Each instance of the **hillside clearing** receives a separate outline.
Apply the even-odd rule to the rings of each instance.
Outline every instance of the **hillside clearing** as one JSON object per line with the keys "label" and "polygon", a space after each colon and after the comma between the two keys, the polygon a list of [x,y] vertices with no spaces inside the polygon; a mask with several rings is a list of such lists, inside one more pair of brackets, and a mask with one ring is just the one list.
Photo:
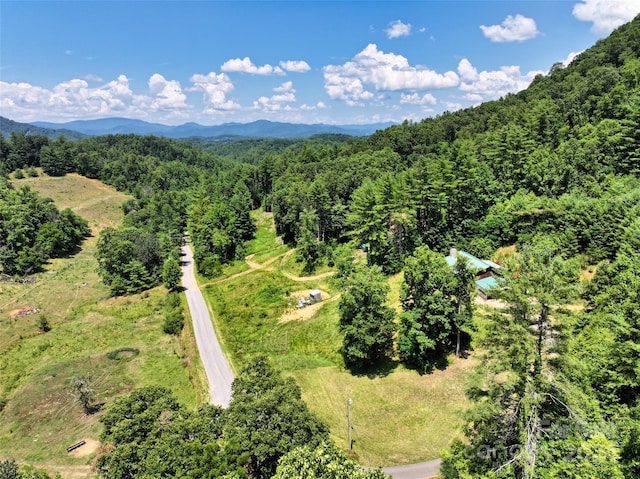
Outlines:
{"label": "hillside clearing", "polygon": [[[257,239],[250,243],[249,269],[226,277],[225,271],[233,271],[233,265],[223,270],[222,279],[207,283],[202,291],[213,309],[217,328],[231,360],[237,369],[255,355],[266,354],[283,373],[295,378],[310,409],[329,425],[336,444],[346,449],[346,401],[349,396],[355,401],[352,410],[354,425],[355,455],[362,464],[368,466],[389,466],[413,463],[436,458],[452,439],[461,435],[462,412],[469,404],[464,392],[476,360],[470,359],[455,359],[447,369],[422,376],[396,362],[389,363],[386,369],[368,376],[355,376],[345,369],[341,354],[342,336],[339,330],[339,291],[332,281],[333,270],[323,266],[320,273],[301,277],[301,265],[295,262],[294,250],[282,251],[268,217],[260,212],[253,212],[258,224]],[[389,278],[389,303],[399,311],[402,273]],[[299,297],[307,298],[312,289],[321,289],[323,301],[301,308],[296,307]]]}
{"label": "hillside clearing", "polygon": [[[96,394],[94,404],[98,407],[119,395],[141,386],[159,384],[171,389],[184,404],[194,407],[203,395],[197,353],[189,340],[189,327],[185,328],[182,340],[162,333],[162,306],[166,292],[162,287],[137,295],[112,299],[98,276],[94,253],[99,230],[122,223],[121,204],[129,197],[99,182],[76,175],[55,178],[42,176],[13,181],[14,186],[28,185],[42,196],[52,198],[60,209],[68,207],[89,221],[94,235],[84,241],[80,251],[73,256],[49,261],[42,272],[34,275],[34,283],[0,283],[0,399],[7,402],[0,414],[0,459],[10,458],[45,469],[51,474],[58,472],[66,479],[82,479],[91,477],[101,426],[99,422],[100,412],[87,416],[74,398],[71,388],[72,377],[80,375],[88,377]],[[40,315],[46,316],[53,329],[43,335],[35,323]],[[87,443],[75,453],[67,454],[66,447],[83,439]],[[119,354],[110,359],[108,353],[124,349],[137,350],[139,354]],[[33,314],[16,314],[32,309]]]}

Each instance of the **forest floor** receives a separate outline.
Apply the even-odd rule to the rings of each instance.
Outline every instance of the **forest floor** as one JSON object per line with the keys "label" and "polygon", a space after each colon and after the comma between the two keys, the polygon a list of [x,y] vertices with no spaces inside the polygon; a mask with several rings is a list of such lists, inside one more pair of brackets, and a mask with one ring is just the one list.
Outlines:
{"label": "forest floor", "polygon": [[[93,234],[83,242],[80,251],[70,257],[52,260],[28,284],[0,283],[0,399],[7,402],[0,414],[0,460],[11,459],[45,469],[53,476],[57,471],[66,479],[81,479],[93,477],[93,465],[99,450],[98,441],[102,427],[99,422],[100,412],[86,416],[72,394],[71,381],[76,374],[89,377],[95,393],[94,405],[100,405],[134,388],[152,384],[160,384],[172,389],[181,402],[194,407],[206,396],[192,334],[188,322],[181,339],[162,333],[162,306],[166,292],[162,287],[137,295],[112,299],[98,276],[94,254],[99,230],[122,223],[122,204],[129,197],[99,182],[76,175],[52,178],[41,174],[38,178],[12,179],[14,187],[30,186],[42,196],[52,198],[59,209],[69,208],[89,221]],[[35,321],[44,314],[52,327],[48,333],[40,333]],[[111,360],[106,353],[125,348],[135,352]],[[87,443],[73,453],[66,453],[66,447],[84,439]],[[17,310],[31,310],[32,314],[16,314]]]}

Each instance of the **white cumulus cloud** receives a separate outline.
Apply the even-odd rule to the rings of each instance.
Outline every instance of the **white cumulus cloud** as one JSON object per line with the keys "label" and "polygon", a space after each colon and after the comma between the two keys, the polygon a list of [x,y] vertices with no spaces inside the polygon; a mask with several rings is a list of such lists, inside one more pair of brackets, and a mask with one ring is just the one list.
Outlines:
{"label": "white cumulus cloud", "polygon": [[389,39],[397,38],[410,35],[412,27],[412,25],[403,23],[401,20],[397,20],[389,25],[389,28],[385,29],[386,34]]}
{"label": "white cumulus cloud", "polygon": [[528,87],[536,75],[546,73],[542,71],[531,71],[525,74],[521,74],[519,66],[503,66],[499,70],[491,71],[483,71],[479,72],[467,59],[463,59],[459,62],[458,71],[461,81],[459,89],[466,93],[466,98],[475,102],[485,101],[498,98],[510,93],[515,93]]}
{"label": "white cumulus cloud", "polygon": [[252,74],[253,75],[262,75],[266,76],[273,75],[283,75],[284,71],[278,66],[274,66],[267,64],[260,66],[254,64],[249,57],[244,57],[243,59],[237,58],[226,61],[221,67],[221,71],[231,73],[231,72]]}
{"label": "white cumulus cloud", "polygon": [[263,96],[261,97],[253,103],[254,108],[266,111],[279,111],[285,109],[291,109],[289,103],[293,103],[296,101],[295,92],[296,92],[291,81],[287,81],[272,90],[278,94],[269,97]]}
{"label": "white cumulus cloud", "polygon": [[[68,119],[105,117],[113,115],[143,118],[148,117],[151,111],[162,113],[165,120],[181,114],[188,107],[178,82],[167,80],[159,74],[154,74],[149,80],[149,94],[136,94],[131,90],[127,76],[121,75],[116,79],[95,87],[90,86],[86,79],[72,79],[55,85],[51,90],[27,83],[10,83],[0,82],[0,106],[5,114],[19,121],[29,121],[50,119],[54,121]],[[98,78],[91,77],[91,81],[102,81]]]}
{"label": "white cumulus cloud", "polygon": [[565,66],[568,66],[581,52],[570,52],[564,60],[562,60],[562,64]]}
{"label": "white cumulus cloud", "polygon": [[435,105],[437,101],[433,95],[429,93],[422,95],[415,93],[401,93],[400,100],[401,104],[426,105]]}
{"label": "white cumulus cloud", "polygon": [[307,72],[311,69],[307,62],[303,61],[294,61],[288,60],[290,61],[279,61],[279,65],[283,70],[291,72],[299,73],[303,73]]}
{"label": "white cumulus cloud", "polygon": [[328,65],[323,68],[325,90],[330,98],[344,101],[350,106],[361,104],[363,100],[371,100],[375,95],[364,87],[369,84],[378,91],[397,91],[408,90],[412,92],[443,88],[454,87],[459,84],[458,75],[452,71],[441,74],[421,66],[411,66],[404,56],[379,51],[376,44],[369,44],[366,48],[355,56],[353,60],[340,65]]}
{"label": "white cumulus cloud", "polygon": [[156,73],[150,77],[148,84],[153,100],[150,107],[154,110],[176,109],[187,108],[186,100],[186,96],[183,92],[180,83],[174,80],[166,80],[163,75]]}
{"label": "white cumulus cloud", "polygon": [[510,15],[499,25],[486,26],[482,24],[480,27],[484,35],[493,42],[508,42],[523,41],[531,39],[538,35],[537,25],[534,19],[526,17],[518,13],[515,17]]}
{"label": "white cumulus cloud", "polygon": [[325,109],[327,108],[324,102],[318,102],[314,105],[303,104],[300,106],[300,110],[307,111],[311,111],[321,109]]}
{"label": "white cumulus cloud", "polygon": [[583,0],[574,5],[573,12],[574,17],[582,21],[593,22],[592,32],[596,34],[602,34],[607,35],[619,26],[631,20],[640,13],[640,1],[636,0]]}
{"label": "white cumulus cloud", "polygon": [[190,81],[194,84],[188,91],[199,91],[204,93],[205,112],[209,113],[221,110],[232,110],[239,109],[240,105],[234,100],[226,97],[234,90],[234,85],[225,73],[216,74],[215,72],[211,72],[206,75],[200,74],[195,74],[191,76]]}
{"label": "white cumulus cloud", "polygon": [[445,107],[446,111],[453,112],[454,112],[463,108],[463,105],[459,103],[453,102],[445,102]]}

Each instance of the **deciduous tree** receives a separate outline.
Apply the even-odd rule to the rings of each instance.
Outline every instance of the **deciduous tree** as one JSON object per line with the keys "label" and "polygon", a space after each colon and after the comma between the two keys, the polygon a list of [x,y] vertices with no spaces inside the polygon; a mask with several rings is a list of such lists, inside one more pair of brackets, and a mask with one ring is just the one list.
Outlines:
{"label": "deciduous tree", "polygon": [[339,306],[340,312],[340,328],[344,335],[342,353],[347,366],[357,371],[369,368],[390,355],[393,348],[393,338],[396,328],[394,310],[386,304],[389,287],[379,267],[375,266],[358,266],[343,282],[344,290],[341,297]]}

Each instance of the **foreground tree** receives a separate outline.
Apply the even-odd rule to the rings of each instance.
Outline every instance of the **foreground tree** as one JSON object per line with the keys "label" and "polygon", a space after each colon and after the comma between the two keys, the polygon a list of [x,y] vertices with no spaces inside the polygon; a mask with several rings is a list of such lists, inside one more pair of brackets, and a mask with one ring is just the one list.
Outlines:
{"label": "foreground tree", "polygon": [[105,427],[101,437],[102,443],[110,445],[109,452],[99,457],[98,466],[103,477],[116,478],[159,477],[214,477],[223,475],[227,470],[219,453],[219,448],[216,443],[221,433],[220,408],[207,405],[203,406],[195,413],[188,412],[180,405],[170,391],[161,387],[153,386],[135,390],[129,395],[118,398],[110,404],[101,420]]}
{"label": "foreground tree", "polygon": [[393,348],[393,338],[396,328],[394,321],[395,313],[393,309],[386,305],[389,288],[380,267],[357,266],[344,281],[344,291],[341,297],[339,306],[340,314],[340,328],[344,335],[342,352],[346,365],[353,370],[360,371],[370,367],[389,356]]}
{"label": "foreground tree", "polygon": [[[446,478],[487,477],[526,479],[538,477],[600,477],[587,475],[558,475],[560,470],[552,465],[583,448],[588,449],[594,446],[590,443],[584,443],[580,421],[587,421],[590,412],[581,411],[579,404],[585,400],[559,377],[554,375],[548,360],[550,348],[555,348],[551,323],[552,307],[569,296],[577,278],[577,271],[573,262],[563,259],[557,246],[548,240],[532,245],[523,246],[516,257],[507,263],[506,285],[500,297],[509,304],[504,311],[496,312],[489,322],[481,345],[487,352],[479,373],[478,383],[469,389],[469,396],[477,402],[467,413],[468,423],[465,430],[469,443],[456,442],[443,462],[443,472]],[[552,422],[553,429],[545,431],[544,421]],[[589,470],[581,466],[572,467],[572,471]],[[557,472],[549,475],[541,474],[544,469]]]}
{"label": "foreground tree", "polygon": [[401,320],[398,347],[402,359],[423,373],[446,363],[446,355],[452,350],[452,338],[455,332],[456,306],[455,297],[456,281],[452,271],[442,255],[431,250],[425,246],[417,249],[411,257],[407,258],[404,274],[404,281],[401,291],[401,302],[403,309],[400,319]]}
{"label": "foreground tree", "polygon": [[297,447],[307,445],[314,447],[328,439],[328,428],[311,413],[302,399],[300,389],[292,378],[283,378],[273,368],[265,357],[259,357],[249,363],[242,373],[234,380],[232,400],[226,414],[227,418],[225,437],[234,447],[238,456],[246,459],[245,466],[250,477],[257,478],[268,478],[274,475],[280,457]]}
{"label": "foreground tree", "polygon": [[324,442],[315,447],[304,446],[294,449],[281,458],[273,479],[382,479],[389,478],[380,470],[365,470],[357,463],[349,459],[334,444]]}

